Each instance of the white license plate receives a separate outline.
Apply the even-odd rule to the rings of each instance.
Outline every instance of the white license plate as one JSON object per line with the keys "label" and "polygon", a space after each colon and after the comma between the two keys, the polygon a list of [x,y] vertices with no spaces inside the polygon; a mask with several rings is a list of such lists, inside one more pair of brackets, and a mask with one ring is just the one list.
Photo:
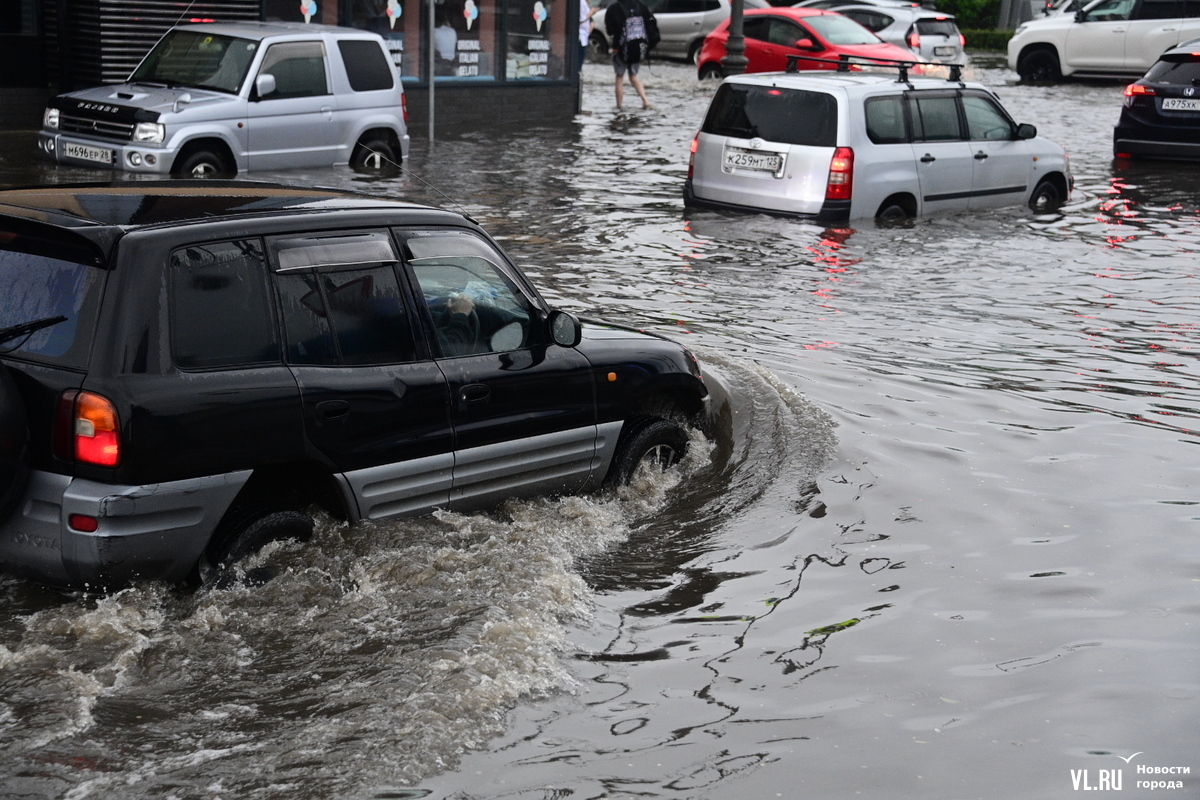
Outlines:
{"label": "white license plate", "polygon": [[955,48],[952,46],[938,46],[934,48],[934,55],[938,57],[949,57],[955,55]]}
{"label": "white license plate", "polygon": [[77,144],[73,143],[68,143],[63,146],[63,152],[66,156],[93,162],[111,165],[113,162],[113,151],[110,149]]}
{"label": "white license plate", "polygon": [[724,154],[724,165],[726,169],[741,169],[777,173],[782,170],[784,158],[783,154],[777,153],[765,153],[733,147],[726,147]]}
{"label": "white license plate", "polygon": [[1200,111],[1200,99],[1170,98],[1164,98],[1162,101],[1162,110]]}

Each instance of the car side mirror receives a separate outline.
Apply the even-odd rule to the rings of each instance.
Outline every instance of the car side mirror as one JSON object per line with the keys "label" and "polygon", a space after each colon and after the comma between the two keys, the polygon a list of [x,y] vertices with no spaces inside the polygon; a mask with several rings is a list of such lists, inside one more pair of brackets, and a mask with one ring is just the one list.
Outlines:
{"label": "car side mirror", "polygon": [[578,318],[567,312],[555,309],[551,312],[548,318],[547,323],[552,341],[559,346],[573,348],[581,342],[582,336],[582,325]]}
{"label": "car side mirror", "polygon": [[255,86],[258,97],[260,99],[275,92],[277,87],[275,76],[269,73],[262,73],[257,78],[255,82]]}
{"label": "car side mirror", "polygon": [[797,49],[806,50],[813,50],[817,49],[811,39],[807,38],[803,38],[796,41],[795,46]]}
{"label": "car side mirror", "polygon": [[1087,18],[1086,12],[1082,9],[1078,9],[1075,14],[1075,22],[1086,22]]}
{"label": "car side mirror", "polygon": [[1034,138],[1037,136],[1037,130],[1035,126],[1027,123],[1018,124],[1017,133],[1017,139],[1022,140],[1026,140]]}

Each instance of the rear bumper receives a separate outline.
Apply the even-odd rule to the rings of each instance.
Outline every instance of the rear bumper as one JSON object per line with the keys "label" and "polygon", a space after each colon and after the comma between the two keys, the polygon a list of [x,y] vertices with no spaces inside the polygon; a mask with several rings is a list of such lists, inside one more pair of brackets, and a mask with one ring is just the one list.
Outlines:
{"label": "rear bumper", "polygon": [[763,213],[780,216],[824,222],[846,222],[850,217],[851,201],[825,201],[817,213],[803,213],[729,203],[704,199],[696,196],[693,189],[692,181],[688,180],[684,184],[683,197],[685,206],[745,212]]}
{"label": "rear bumper", "polygon": [[1124,138],[1118,135],[1114,137],[1114,153],[1126,153],[1136,156],[1165,159],[1194,160],[1200,160],[1200,143],[1192,143],[1172,141],[1159,141],[1137,138]]}
{"label": "rear bumper", "polygon": [[[34,470],[24,500],[10,518],[0,524],[0,564],[9,572],[46,584],[69,589],[115,588],[137,580],[181,581],[189,575],[207,545],[219,521],[252,472],[246,471],[146,486],[127,486],[107,484]],[[72,529],[67,521],[76,513],[96,519],[99,527],[94,533]]]}

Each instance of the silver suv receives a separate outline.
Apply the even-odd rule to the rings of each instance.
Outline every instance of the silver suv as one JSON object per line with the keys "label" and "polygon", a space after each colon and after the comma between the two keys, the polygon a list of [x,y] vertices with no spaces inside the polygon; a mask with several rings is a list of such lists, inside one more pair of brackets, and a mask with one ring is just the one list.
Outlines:
{"label": "silver suv", "polygon": [[989,88],[960,81],[954,69],[951,80],[908,76],[902,67],[890,74],[832,71],[752,74],[728,78],[718,87],[693,146],[684,195],[686,205],[764,210],[830,221],[868,217],[895,219],[941,212],[1027,203],[1035,211],[1049,211],[1068,198],[1072,183],[1066,152],[1054,142],[1037,136],[1033,125],[1015,123]]}
{"label": "silver suv", "polygon": [[327,26],[278,23],[190,24],[169,30],[123,84],[97,87],[54,97],[45,112],[38,147],[57,162],[146,173],[206,177],[245,171],[348,164],[359,170],[393,170],[407,155],[409,146],[403,88],[381,36],[360,30]]}

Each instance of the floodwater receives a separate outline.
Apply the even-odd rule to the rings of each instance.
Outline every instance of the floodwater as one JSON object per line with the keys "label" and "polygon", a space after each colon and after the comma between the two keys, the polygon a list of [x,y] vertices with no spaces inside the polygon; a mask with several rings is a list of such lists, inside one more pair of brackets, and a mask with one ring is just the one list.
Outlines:
{"label": "floodwater", "polygon": [[[283,573],[265,586],[230,586],[187,596],[150,584],[101,599],[65,597],[0,577],[0,796],[19,798],[653,798],[894,798],[1040,800],[1120,787],[1126,797],[1200,797],[1200,458],[1199,330],[1200,165],[1113,163],[1109,144],[1122,94],[1118,83],[1023,87],[1001,65],[984,63],[967,76],[995,85],[1012,113],[1070,151],[1077,189],[1062,213],[1038,217],[1021,208],[938,217],[886,229],[868,221],[837,229],[765,216],[682,210],[687,148],[710,95],[681,64],[653,65],[645,76],[655,109],[614,114],[607,67],[587,65],[584,112],[569,130],[468,134],[414,149],[408,177],[366,180],[344,170],[255,176],[339,186],[464,208],[496,235],[558,306],[664,333],[688,344],[729,391],[730,426],[718,442],[697,440],[687,463],[625,495],[515,502],[494,513],[349,527],[323,523],[314,542],[265,554]],[[80,180],[95,173],[30,166],[11,137],[0,154],[5,183]]]}

